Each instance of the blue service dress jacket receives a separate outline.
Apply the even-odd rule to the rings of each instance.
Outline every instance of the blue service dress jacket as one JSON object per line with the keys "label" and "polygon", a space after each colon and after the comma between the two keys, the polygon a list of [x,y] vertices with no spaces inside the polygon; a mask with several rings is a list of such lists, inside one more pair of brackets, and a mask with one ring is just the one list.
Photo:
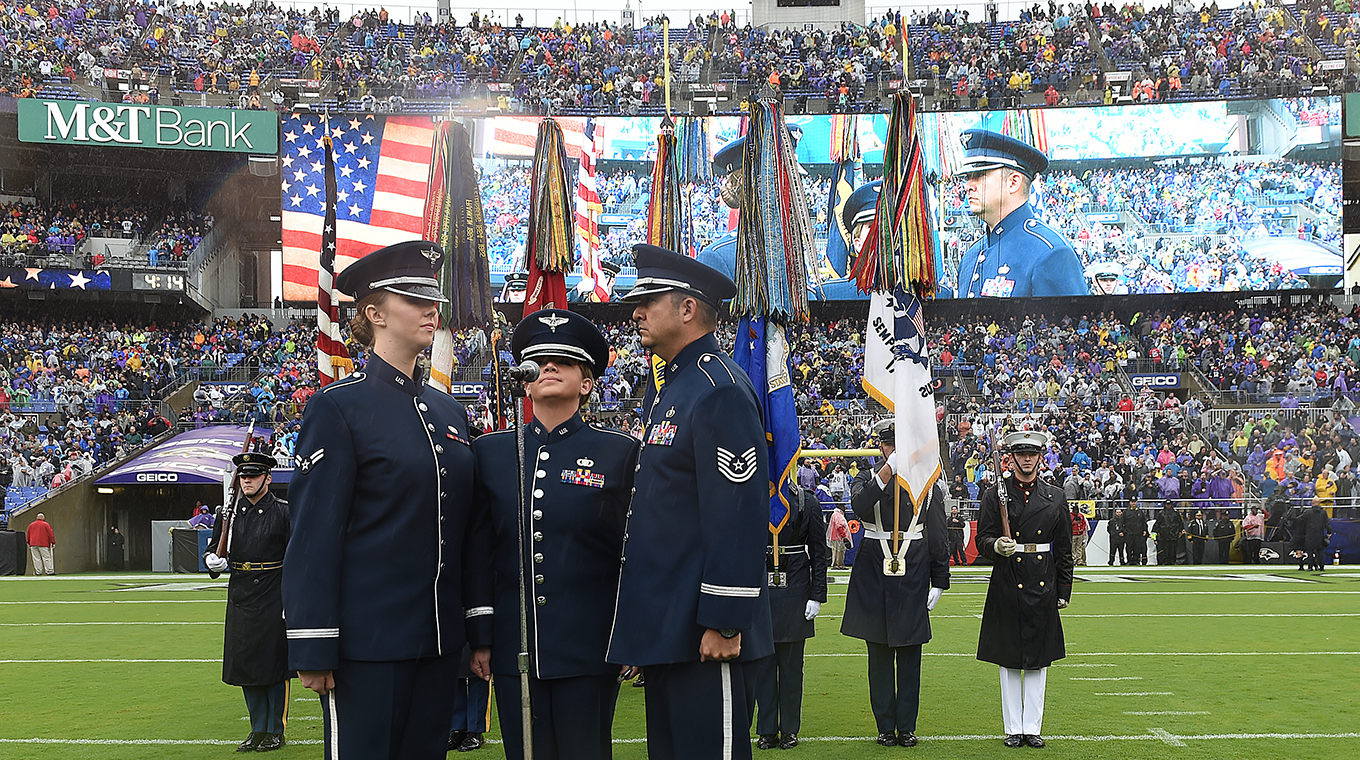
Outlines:
{"label": "blue service dress jacket", "polygon": [[766,587],[765,552],[770,512],[766,440],[754,389],[745,372],[723,353],[711,333],[686,346],[665,366],[661,390],[650,395],[644,434],[625,532],[621,575],[608,660],[613,663],[642,666],[699,661],[699,643],[706,629],[736,629],[742,633],[740,661],[757,659],[773,653],[769,600]]}
{"label": "blue service dress jacket", "polygon": [[327,386],[308,402],[296,448],[296,464],[290,488],[292,530],[284,565],[283,596],[291,671],[335,670],[340,660],[397,661],[458,654],[466,642],[479,647],[491,645],[490,531],[485,512],[473,509],[474,461],[466,411],[454,398],[408,377],[373,354],[363,372]]}
{"label": "blue service dress jacket", "polygon": [[961,258],[958,273],[956,297],[1043,297],[1088,295],[1090,291],[1081,265],[1070,243],[1058,232],[1034,217],[1032,206],[1027,202],[1009,214],[969,248]]}
{"label": "blue service dress jacket", "polygon": [[[519,586],[521,565],[525,573],[530,673],[541,680],[608,674],[619,669],[605,663],[618,583],[626,513],[631,496],[639,441],[624,433],[584,423],[578,415],[549,431],[538,420],[525,425],[525,510],[521,517],[516,484],[515,432],[511,429],[483,435],[472,444],[477,462],[476,504],[489,514],[493,532],[495,585],[492,668],[496,675],[517,675],[517,654],[520,650]],[[524,524],[524,555],[519,554],[519,522]]]}
{"label": "blue service dress jacket", "polygon": [[851,488],[851,502],[854,513],[866,529],[853,564],[841,630],[844,635],[895,648],[928,643],[932,636],[927,602],[930,587],[949,589],[950,576],[942,490],[937,484],[930,489],[922,517],[901,553],[906,572],[900,576],[886,576],[884,562],[893,548],[891,537],[887,539],[885,552],[883,539],[869,537],[870,530],[891,535],[896,513],[898,529],[907,534],[915,511],[905,491],[896,505],[891,483],[886,489],[879,485],[872,469],[865,469],[856,476]]}

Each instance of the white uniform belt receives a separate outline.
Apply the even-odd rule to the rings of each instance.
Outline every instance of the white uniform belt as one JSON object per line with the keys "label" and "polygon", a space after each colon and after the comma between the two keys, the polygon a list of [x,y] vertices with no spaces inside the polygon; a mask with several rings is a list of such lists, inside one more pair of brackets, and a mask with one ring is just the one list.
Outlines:
{"label": "white uniform belt", "polygon": [[1022,544],[1018,543],[1016,549],[1017,552],[1032,553],[1041,553],[1051,551],[1051,543],[1031,544]]}
{"label": "white uniform belt", "polygon": [[[862,536],[867,539],[873,539],[892,540],[892,532],[876,530],[865,528]],[[914,532],[899,532],[899,536],[903,540],[917,541],[923,539],[923,533],[919,531]]]}
{"label": "white uniform belt", "polygon": [[[808,554],[807,544],[800,545],[780,546],[779,551],[780,555],[801,554]],[[767,547],[767,550],[772,550],[774,547]]]}

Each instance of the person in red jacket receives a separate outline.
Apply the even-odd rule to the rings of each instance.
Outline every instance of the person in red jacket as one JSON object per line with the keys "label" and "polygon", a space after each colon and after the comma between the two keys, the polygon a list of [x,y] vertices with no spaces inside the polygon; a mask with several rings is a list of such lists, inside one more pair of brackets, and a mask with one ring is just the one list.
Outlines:
{"label": "person in red jacket", "polygon": [[46,522],[44,514],[39,513],[33,523],[28,526],[26,537],[30,552],[35,575],[55,575],[53,560],[53,551],[55,544],[54,532],[50,524]]}

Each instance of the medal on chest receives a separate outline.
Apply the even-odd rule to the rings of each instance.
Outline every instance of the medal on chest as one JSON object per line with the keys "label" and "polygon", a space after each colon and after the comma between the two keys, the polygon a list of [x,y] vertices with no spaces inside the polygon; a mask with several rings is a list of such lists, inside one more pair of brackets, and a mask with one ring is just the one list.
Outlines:
{"label": "medal on chest", "polygon": [[654,425],[649,432],[646,444],[653,445],[671,446],[678,431],[678,427],[670,422],[661,422]]}
{"label": "medal on chest", "polygon": [[1016,281],[1000,276],[984,280],[981,291],[981,295],[985,297],[998,297],[1003,298],[1011,296],[1016,286]]}
{"label": "medal on chest", "polygon": [[561,476],[562,482],[571,484],[599,488],[603,488],[605,481],[605,476],[601,473],[596,473],[591,469],[595,463],[590,458],[582,458],[577,460],[577,468],[563,470]]}

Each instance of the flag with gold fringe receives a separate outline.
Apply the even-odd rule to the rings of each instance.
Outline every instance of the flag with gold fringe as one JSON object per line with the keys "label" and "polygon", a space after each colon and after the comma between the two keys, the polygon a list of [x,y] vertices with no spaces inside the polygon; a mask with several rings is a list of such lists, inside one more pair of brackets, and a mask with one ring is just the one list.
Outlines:
{"label": "flag with gold fringe", "polygon": [[[884,160],[884,176],[873,226],[854,271],[860,291],[872,292],[865,341],[864,389],[893,413],[895,423],[898,494],[905,492],[918,519],[930,491],[942,471],[923,306],[935,294],[934,239],[924,186],[921,141],[917,130],[916,105],[908,93],[895,96]],[[906,549],[895,542],[890,551],[900,560]]]}
{"label": "flag with gold fringe", "polygon": [[528,273],[524,313],[550,308],[567,308],[565,274],[573,265],[575,249],[574,185],[571,181],[563,132],[559,124],[551,118],[545,118],[539,124],[531,176],[526,265]]}
{"label": "flag with gold fringe", "polygon": [[[786,324],[807,321],[808,253],[814,250],[807,199],[790,135],[779,103],[762,100],[753,106],[743,155],[743,196],[737,236],[736,271],[738,292],[731,305],[732,313],[741,317],[736,333],[733,360],[746,371],[757,392],[765,420],[769,462],[770,528],[777,549],[780,531],[787,524],[789,509],[788,488],[802,446],[791,380],[792,368]],[[776,573],[780,556],[777,550],[774,555]]]}

